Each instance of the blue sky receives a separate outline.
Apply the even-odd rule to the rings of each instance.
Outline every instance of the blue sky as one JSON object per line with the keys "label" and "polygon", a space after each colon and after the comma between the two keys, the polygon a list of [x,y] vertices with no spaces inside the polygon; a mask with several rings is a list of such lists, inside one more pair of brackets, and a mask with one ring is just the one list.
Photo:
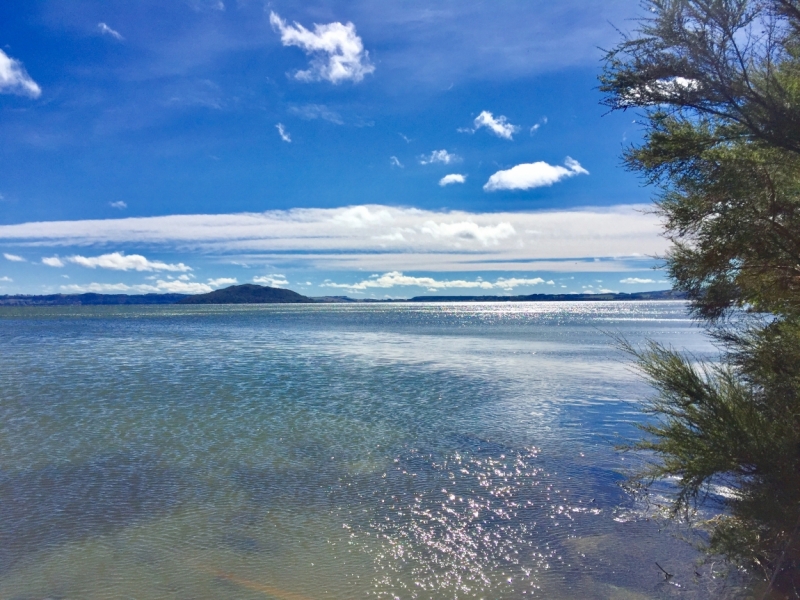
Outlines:
{"label": "blue sky", "polygon": [[669,286],[651,256],[666,249],[656,219],[645,211],[653,193],[620,167],[620,151],[640,135],[633,113],[605,115],[596,87],[603,47],[612,47],[637,14],[638,3],[585,0],[488,2],[179,0],[100,1],[56,0],[0,4],[0,293],[204,291],[234,283],[256,282],[287,287],[308,294],[382,298],[430,294],[506,294],[663,289]]}

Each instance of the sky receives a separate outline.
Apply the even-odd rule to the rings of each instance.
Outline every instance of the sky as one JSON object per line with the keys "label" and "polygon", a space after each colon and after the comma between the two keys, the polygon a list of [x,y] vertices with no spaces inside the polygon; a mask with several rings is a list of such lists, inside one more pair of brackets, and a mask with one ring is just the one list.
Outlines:
{"label": "sky", "polygon": [[491,1],[349,0],[46,0],[0,3],[0,294],[205,292],[239,282],[286,287],[310,296],[345,295],[360,298],[398,298],[426,295],[628,292],[670,288],[656,257],[668,248],[651,208],[653,191],[621,166],[621,151],[641,138],[635,113],[607,113],[597,89],[603,51],[620,41],[620,31],[633,30],[640,6],[632,0]]}

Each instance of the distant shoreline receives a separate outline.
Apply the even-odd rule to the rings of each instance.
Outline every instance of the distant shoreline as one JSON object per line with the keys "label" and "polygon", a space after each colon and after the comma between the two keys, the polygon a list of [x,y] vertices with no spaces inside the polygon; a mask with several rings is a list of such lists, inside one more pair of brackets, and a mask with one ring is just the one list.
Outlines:
{"label": "distant shoreline", "polygon": [[140,295],[87,293],[83,294],[21,295],[10,295],[0,296],[0,306],[48,306],[159,305],[190,304],[233,304],[316,303],[320,304],[345,303],[454,302],[472,303],[477,302],[535,302],[681,300],[686,298],[684,294],[670,290],[630,293],[564,294],[539,294],[508,296],[418,296],[406,299],[356,299],[344,296],[307,297],[292,293],[293,300],[287,301],[284,297],[289,290],[263,287],[267,290],[281,291],[285,294],[269,294],[254,300],[252,294],[252,286],[234,286],[210,293],[196,296],[181,294],[144,294]]}

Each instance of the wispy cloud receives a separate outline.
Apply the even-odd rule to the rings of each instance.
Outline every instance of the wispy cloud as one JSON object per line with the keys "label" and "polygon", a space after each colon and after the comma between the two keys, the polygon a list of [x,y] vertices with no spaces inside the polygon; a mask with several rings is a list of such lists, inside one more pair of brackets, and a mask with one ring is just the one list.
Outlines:
{"label": "wispy cloud", "polygon": [[43,257],[41,261],[43,264],[52,267],[60,268],[65,266],[63,261],[57,256],[51,257]]}
{"label": "wispy cloud", "polygon": [[568,157],[565,162],[565,166],[554,166],[542,161],[517,165],[511,169],[499,171],[492,175],[484,186],[484,191],[511,190],[525,190],[539,187],[550,186],[566,178],[581,174],[590,174],[575,160]]}
{"label": "wispy cloud", "polygon": [[102,35],[108,35],[114,38],[119,41],[123,41],[124,37],[117,31],[113,29],[103,22],[99,22],[98,25],[98,29]]}
{"label": "wispy cloud", "polygon": [[269,274],[271,275],[257,276],[253,278],[253,283],[274,287],[284,287],[290,285],[284,274]]}
{"label": "wispy cloud", "polygon": [[284,142],[291,143],[291,138],[290,134],[286,131],[284,126],[281,122],[276,125],[276,129],[277,129],[281,138]]}
{"label": "wispy cloud", "polygon": [[[657,281],[649,278],[644,278],[631,277],[620,280],[620,283],[627,284],[646,284],[657,283]],[[660,280],[658,283],[662,283]]]}
{"label": "wispy cloud", "polygon": [[530,129],[530,134],[533,135],[537,132],[540,128],[548,123],[548,118],[545,116],[537,123],[533,125]]}
{"label": "wispy cloud", "polygon": [[354,284],[327,282],[323,283],[321,287],[328,287],[345,289],[353,291],[363,291],[370,288],[421,287],[431,291],[437,291],[443,289],[467,289],[492,290],[499,289],[510,291],[517,287],[526,286],[534,286],[542,284],[554,285],[554,281],[546,281],[541,278],[499,278],[493,282],[486,281],[481,278],[473,280],[440,280],[430,277],[421,277],[405,275],[397,270],[380,275],[375,275]]}
{"label": "wispy cloud", "polygon": [[458,155],[452,154],[443,149],[444,150],[433,150],[429,156],[424,155],[420,157],[420,164],[424,165],[433,164],[449,164],[459,162],[462,160]]}
{"label": "wispy cloud", "polygon": [[26,259],[20,256],[12,254],[7,253],[3,253],[3,256],[6,260],[14,262],[26,262]]}
{"label": "wispy cloud", "polygon": [[449,174],[440,179],[439,185],[443,187],[452,184],[460,183],[461,184],[465,183],[466,179],[466,176],[462,174]]}
{"label": "wispy cloud", "polygon": [[0,281],[5,282],[13,282],[13,279],[7,276],[2,276],[1,278],[0,276]]}
{"label": "wispy cloud", "polygon": [[127,206],[126,202],[119,200],[121,201],[118,201],[110,202],[109,205],[114,208],[122,210],[127,208]]}
{"label": "wispy cloud", "polygon": [[41,88],[28,74],[20,61],[9,57],[0,49],[0,93],[12,94],[26,96],[33,98],[38,98],[41,94]]}
{"label": "wispy cloud", "polygon": [[307,104],[303,105],[290,107],[289,111],[303,119],[308,120],[312,120],[321,119],[335,124],[342,125],[344,121],[339,113],[328,108],[327,106],[319,104]]}
{"label": "wispy cloud", "polygon": [[[127,255],[120,252],[116,252],[94,257],[86,257],[78,255],[69,256],[62,260],[92,269],[97,268],[125,271],[160,271],[183,272],[192,271],[191,267],[182,263],[170,264],[159,261],[150,261],[144,256],[135,254]],[[62,264],[53,266],[63,266],[63,261],[59,260]]]}
{"label": "wispy cloud", "polygon": [[370,63],[368,53],[364,48],[362,40],[356,33],[355,25],[349,22],[345,24],[337,22],[321,25],[315,23],[313,32],[296,22],[291,26],[275,13],[270,12],[270,22],[274,29],[280,33],[283,46],[299,46],[307,55],[311,56],[310,69],[297,71],[293,77],[302,81],[312,81],[325,80],[335,84],[350,80],[356,82],[363,80],[364,76],[373,72],[376,68]]}
{"label": "wispy cloud", "polygon": [[404,168],[404,166],[399,159],[395,156],[391,156],[390,159],[390,164],[395,167]]}
{"label": "wispy cloud", "polygon": [[476,131],[482,128],[486,128],[495,135],[508,140],[512,140],[515,133],[519,131],[519,127],[508,122],[507,118],[503,116],[494,117],[492,113],[488,111],[482,111],[475,119],[473,125],[474,129],[466,131]]}
{"label": "wispy cloud", "polygon": [[[52,248],[99,245],[161,247],[166,252],[196,252],[251,264],[305,264],[315,268],[357,268],[405,271],[549,270],[556,271],[642,271],[642,258],[663,253],[669,245],[660,235],[661,226],[657,217],[642,210],[644,205],[542,211],[477,213],[461,211],[437,211],[379,205],[358,205],[338,208],[307,208],[256,213],[180,215],[75,221],[35,222],[0,226],[0,241],[21,245]],[[63,266],[62,257],[55,256],[51,259]]]}

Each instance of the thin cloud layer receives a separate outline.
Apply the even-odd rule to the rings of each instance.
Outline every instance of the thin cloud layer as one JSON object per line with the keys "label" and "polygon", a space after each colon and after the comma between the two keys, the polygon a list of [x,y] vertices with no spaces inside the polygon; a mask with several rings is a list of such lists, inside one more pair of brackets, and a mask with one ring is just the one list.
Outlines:
{"label": "thin cloud layer", "polygon": [[519,127],[508,122],[507,118],[501,115],[495,118],[491,112],[487,111],[483,111],[475,118],[473,131],[477,131],[478,129],[485,128],[495,135],[508,140],[512,140],[515,133],[519,131]]}
{"label": "thin cloud layer", "polygon": [[[180,215],[94,220],[36,222],[0,226],[0,240],[20,246],[47,248],[70,247],[108,245],[159,249],[166,252],[198,252],[211,256],[224,256],[252,264],[304,264],[312,268],[363,269],[386,271],[467,271],[488,270],[616,271],[642,270],[642,257],[662,254],[669,245],[660,235],[659,218],[643,211],[644,205],[524,212],[471,213],[464,211],[436,211],[378,205],[358,205],[331,209],[310,208],[249,213],[209,215]],[[65,264],[56,256],[46,260]]]}
{"label": "thin cloud layer", "polygon": [[183,263],[171,264],[165,263],[161,261],[150,261],[144,256],[135,254],[127,255],[120,252],[115,252],[94,257],[86,257],[77,255],[66,257],[64,260],[68,262],[89,268],[99,268],[124,271],[159,271],[182,272],[192,271],[191,267],[188,266]]}
{"label": "thin cloud layer", "polygon": [[153,284],[138,284],[130,285],[123,283],[98,283],[94,282],[87,284],[69,284],[60,286],[61,291],[67,293],[110,293],[133,294],[161,293],[197,294],[208,293],[232,280],[226,279],[209,280],[209,283],[193,282],[174,279],[172,280],[158,280]]}
{"label": "thin cloud layer", "polygon": [[26,262],[26,259],[20,256],[12,254],[7,253],[3,253],[3,257],[7,260],[13,262]]}
{"label": "thin cloud layer", "polygon": [[465,183],[466,179],[466,176],[462,174],[448,174],[439,180],[439,185],[443,187],[448,185],[460,183],[461,184]]}
{"label": "thin cloud layer", "polygon": [[38,98],[41,94],[41,88],[28,74],[20,61],[9,57],[0,49],[0,93],[12,94],[26,96],[33,98]]}
{"label": "thin cloud layer", "polygon": [[364,48],[362,40],[356,33],[355,25],[349,22],[345,24],[337,22],[321,25],[315,23],[313,32],[298,23],[289,25],[274,12],[270,12],[270,22],[274,30],[279,33],[283,46],[297,46],[311,57],[310,69],[295,72],[294,77],[303,82],[325,80],[335,84],[347,81],[360,82],[368,74],[374,72],[375,67],[370,63],[368,53]]}
{"label": "thin cloud layer", "polygon": [[320,287],[326,287],[346,289],[352,291],[363,291],[371,288],[416,287],[423,287],[430,291],[437,291],[443,289],[467,289],[492,290],[501,289],[505,291],[512,291],[515,287],[526,286],[533,286],[543,284],[554,285],[553,281],[546,281],[541,278],[498,278],[495,282],[485,281],[481,278],[473,280],[440,280],[430,277],[420,277],[405,275],[397,270],[380,275],[373,275],[369,278],[353,284],[337,283],[327,281]]}
{"label": "thin cloud layer", "polygon": [[565,166],[554,166],[542,161],[530,163],[521,164],[507,170],[502,170],[492,175],[484,186],[484,191],[513,190],[526,190],[541,187],[550,186],[566,178],[582,174],[590,174],[575,160],[568,157],[565,162]]}

